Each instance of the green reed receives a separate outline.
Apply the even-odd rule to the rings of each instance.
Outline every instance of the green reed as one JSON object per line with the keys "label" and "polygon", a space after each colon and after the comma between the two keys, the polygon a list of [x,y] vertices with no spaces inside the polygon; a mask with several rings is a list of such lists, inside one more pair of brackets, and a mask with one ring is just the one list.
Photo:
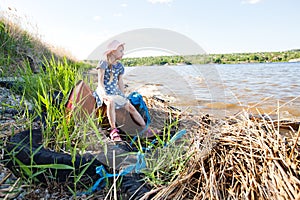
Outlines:
{"label": "green reed", "polygon": [[[56,151],[69,153],[72,157],[73,166],[68,166],[63,164],[57,163],[46,165],[38,165],[34,162],[33,157],[39,150],[29,152],[31,161],[29,166],[24,164],[14,156],[19,151],[16,149],[9,153],[13,159],[12,161],[20,166],[20,170],[18,173],[25,180],[31,183],[36,181],[36,176],[40,174],[44,174],[50,179],[56,178],[49,174],[47,169],[69,169],[73,170],[73,183],[74,187],[69,188],[72,193],[76,194],[76,189],[78,184],[82,185],[81,180],[84,173],[91,163],[81,166],[82,169],[79,175],[75,166],[75,159],[79,152],[84,152],[87,146],[86,141],[87,131],[93,128],[95,132],[98,126],[94,124],[99,121],[88,117],[85,122],[69,117],[66,111],[66,105],[71,90],[75,85],[77,81],[83,79],[81,70],[79,64],[70,63],[66,60],[56,60],[54,57],[50,60],[45,60],[44,65],[41,66],[40,73],[36,74],[30,68],[29,63],[18,70],[19,79],[12,89],[16,94],[20,94],[22,97],[15,109],[24,110],[25,115],[19,118],[25,118],[26,129],[32,129],[33,122],[36,117],[43,118],[45,123],[42,127],[43,139],[43,144],[40,148],[44,147],[52,149]],[[62,95],[60,99],[52,94],[59,91]],[[30,148],[32,151],[32,136],[30,133]],[[31,106],[28,106],[27,100]],[[34,111],[29,113],[29,110]]]}
{"label": "green reed", "polygon": [[[26,165],[15,156],[22,148],[19,144],[12,152],[5,152],[12,158],[12,162],[20,166],[17,173],[22,177],[25,182],[30,183],[37,181],[36,177],[41,174],[45,174],[50,180],[54,178],[48,171],[48,169],[66,169],[73,170],[74,189],[69,188],[71,192],[76,193],[76,186],[81,183],[81,179],[90,163],[86,164],[79,174],[75,168],[75,157],[80,152],[84,152],[87,146],[85,143],[87,137],[86,132],[90,129],[86,126],[96,127],[94,120],[88,119],[90,123],[79,123],[72,118],[67,117],[65,107],[70,91],[75,85],[77,81],[83,79],[81,70],[84,68],[90,68],[90,66],[84,62],[76,63],[51,51],[47,46],[36,37],[23,30],[18,22],[20,21],[20,17],[9,15],[4,16],[0,16],[0,76],[11,76],[18,77],[17,82],[12,89],[14,93],[22,96],[21,100],[18,105],[2,105],[2,106],[24,111],[24,114],[16,116],[16,123],[24,125],[23,128],[29,130],[33,129],[33,122],[36,117],[44,118],[46,126],[42,126],[43,140],[42,146],[34,151],[32,151],[32,135],[31,131],[29,137],[30,143],[30,164]],[[48,165],[38,165],[34,162],[33,158],[42,147],[48,148],[57,151],[69,153],[72,156],[73,166],[69,166],[57,163]],[[58,103],[58,98],[52,95],[56,92],[61,92],[62,98]],[[35,61],[30,63],[31,56]],[[0,142],[1,147],[4,147],[4,143]],[[11,134],[14,135],[13,128]],[[76,127],[80,124],[80,128]],[[27,101],[31,102],[28,105]]]}
{"label": "green reed", "polygon": [[148,145],[154,149],[146,156],[147,168],[143,171],[145,175],[145,180],[155,186],[162,185],[167,185],[174,181],[183,170],[186,166],[185,167],[185,163],[189,160],[190,156],[187,152],[188,152],[189,144],[188,140],[184,138],[175,139],[180,132],[185,130],[179,130],[179,116],[172,117],[170,113],[170,116],[167,122],[166,122],[162,136],[156,136],[156,144],[152,144]]}
{"label": "green reed", "polygon": [[168,185],[177,178],[180,173],[184,170],[186,166],[186,162],[191,158],[188,152],[189,144],[188,140],[184,138],[186,137],[176,139],[180,131],[184,131],[186,130],[181,130],[179,124],[180,118],[179,114],[175,114],[169,111],[168,117],[165,122],[162,134],[158,134],[154,133],[155,138],[151,139],[144,139],[141,137],[137,138],[133,145],[141,152],[145,155],[145,160],[147,164],[146,168],[141,171],[145,174],[145,180],[149,183],[155,186],[164,185]]}
{"label": "green reed", "polygon": [[[65,105],[67,103],[70,91],[78,80],[82,79],[81,73],[77,66],[71,63],[68,63],[67,59],[60,61],[53,57],[49,61],[45,59],[43,66],[40,66],[40,72],[37,74],[33,72],[28,64],[24,67],[20,68],[18,72],[21,78],[14,88],[18,89],[22,88],[22,91],[24,98],[31,102],[34,107],[34,111],[41,119],[44,118],[45,122],[45,126],[43,132],[44,146],[53,148],[57,150],[63,148],[67,150],[71,148],[71,142],[69,137],[69,133],[71,130],[73,124],[67,122]],[[52,94],[60,94],[56,96]]]}

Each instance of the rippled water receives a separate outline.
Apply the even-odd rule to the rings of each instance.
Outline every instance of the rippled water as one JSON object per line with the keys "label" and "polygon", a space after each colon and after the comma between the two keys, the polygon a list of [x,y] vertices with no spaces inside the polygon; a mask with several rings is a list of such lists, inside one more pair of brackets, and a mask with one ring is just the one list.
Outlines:
{"label": "rippled water", "polygon": [[228,115],[233,114],[244,109],[254,113],[264,113],[275,116],[279,115],[282,118],[300,118],[300,81],[299,77],[300,63],[263,63],[259,64],[205,65],[158,66],[153,66],[130,68],[126,68],[126,72],[124,77],[125,83],[129,85],[129,90],[137,90],[146,95],[157,95],[169,99],[172,104],[183,109],[187,109],[195,113],[200,112],[205,112],[217,115]]}

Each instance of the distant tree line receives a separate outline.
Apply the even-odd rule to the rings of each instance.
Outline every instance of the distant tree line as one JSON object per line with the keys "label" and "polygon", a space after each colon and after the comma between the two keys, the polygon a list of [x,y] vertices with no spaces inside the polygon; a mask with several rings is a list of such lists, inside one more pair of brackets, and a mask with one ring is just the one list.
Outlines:
{"label": "distant tree line", "polygon": [[279,62],[300,61],[300,49],[295,49],[297,50],[293,50],[278,52],[268,52],[246,53],[242,53],[220,54],[205,54],[201,55],[181,56],[163,56],[151,57],[129,58],[123,58],[122,63],[126,66],[141,66],[164,65],[169,65],[192,64],[226,64],[249,63],[256,63],[275,62]]}

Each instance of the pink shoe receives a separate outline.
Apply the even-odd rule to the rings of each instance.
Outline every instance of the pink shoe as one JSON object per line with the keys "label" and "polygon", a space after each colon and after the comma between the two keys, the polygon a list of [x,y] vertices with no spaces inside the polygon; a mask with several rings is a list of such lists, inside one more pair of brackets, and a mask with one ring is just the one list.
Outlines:
{"label": "pink shoe", "polygon": [[122,140],[119,134],[118,135],[119,131],[117,128],[115,128],[110,132],[110,136],[113,141],[122,141]]}

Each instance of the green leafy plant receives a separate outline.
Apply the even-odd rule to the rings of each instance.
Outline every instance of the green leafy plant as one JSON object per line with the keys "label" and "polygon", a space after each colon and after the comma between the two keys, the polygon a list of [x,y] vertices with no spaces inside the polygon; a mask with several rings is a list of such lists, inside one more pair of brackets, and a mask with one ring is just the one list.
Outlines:
{"label": "green leafy plant", "polygon": [[[26,125],[27,129],[31,130],[34,119],[38,116],[45,121],[45,126],[42,125],[43,143],[40,147],[29,153],[30,159],[30,164],[25,164],[16,157],[17,151],[16,149],[11,152],[6,153],[10,155],[12,162],[19,166],[19,170],[17,173],[21,176],[23,180],[30,184],[38,181],[36,177],[42,174],[50,181],[55,179],[55,174],[51,174],[49,169],[56,170],[64,169],[73,171],[72,175],[73,185],[69,189],[75,196],[78,184],[83,187],[84,183],[81,180],[92,162],[80,165],[80,173],[75,165],[76,157],[79,153],[84,153],[88,145],[87,140],[87,132],[92,129],[96,134],[99,143],[103,143],[97,127],[98,119],[87,117],[86,121],[75,120],[72,116],[68,116],[65,106],[71,90],[77,81],[82,79],[81,71],[78,69],[79,65],[74,65],[66,60],[62,61],[56,61],[54,57],[49,61],[45,61],[42,71],[38,74],[34,73],[28,65],[22,67],[17,74],[21,77],[12,89],[16,93],[21,95],[21,101],[14,108],[18,110],[23,110],[25,114],[21,117]],[[34,162],[34,156],[39,152],[42,147],[49,148],[58,152],[63,152],[71,156],[73,165],[69,166],[64,164],[57,163],[44,165],[39,165]],[[51,94],[57,91],[62,94],[61,99]],[[30,138],[29,149],[32,150],[32,135],[30,134]],[[21,149],[23,148],[17,145]]]}

